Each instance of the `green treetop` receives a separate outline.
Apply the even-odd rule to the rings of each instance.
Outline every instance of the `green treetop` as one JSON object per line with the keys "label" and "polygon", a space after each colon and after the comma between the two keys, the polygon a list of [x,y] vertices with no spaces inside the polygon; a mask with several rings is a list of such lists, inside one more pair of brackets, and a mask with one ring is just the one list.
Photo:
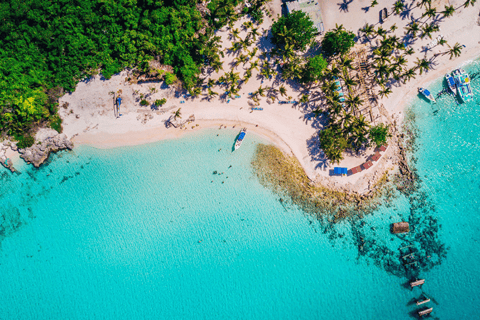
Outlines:
{"label": "green treetop", "polygon": [[323,74],[323,72],[326,68],[328,64],[328,62],[321,55],[317,55],[317,56],[308,59],[308,61],[305,65],[303,69],[302,75],[300,79],[302,83],[310,83],[314,81],[320,80]]}
{"label": "green treetop", "polygon": [[313,22],[307,14],[301,11],[294,11],[282,17],[272,25],[271,29],[273,36],[272,42],[278,46],[290,45],[296,50],[305,50],[318,31],[313,26]]}
{"label": "green treetop", "polygon": [[333,30],[326,33],[324,38],[322,42],[322,48],[324,52],[328,57],[333,55],[346,53],[355,45],[354,41],[355,35],[351,32],[344,29],[343,25],[339,25]]}

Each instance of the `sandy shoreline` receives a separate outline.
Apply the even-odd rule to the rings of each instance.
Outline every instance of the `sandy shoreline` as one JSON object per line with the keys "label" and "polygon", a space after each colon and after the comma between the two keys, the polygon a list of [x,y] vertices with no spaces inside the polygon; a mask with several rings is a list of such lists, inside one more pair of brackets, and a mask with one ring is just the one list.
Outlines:
{"label": "sandy shoreline", "polygon": [[[264,88],[279,85],[276,79],[260,81],[256,76],[257,70],[248,83],[242,86],[239,99],[207,99],[203,95],[195,99],[178,96],[174,89],[158,84],[134,84],[124,83],[129,71],[124,71],[107,81],[98,76],[78,84],[75,92],[63,96],[60,100],[60,105],[69,104],[60,110],[65,133],[76,144],[86,144],[99,148],[110,148],[150,143],[166,139],[177,139],[190,132],[206,128],[218,128],[222,125],[235,130],[245,127],[266,139],[297,158],[311,180],[361,193],[366,191],[383,172],[394,169],[397,162],[396,137],[393,138],[387,151],[373,167],[360,173],[346,177],[332,177],[329,172],[335,167],[324,158],[318,144],[318,132],[322,125],[312,114],[312,110],[321,107],[321,103],[313,102],[307,108],[290,104],[266,103],[266,98],[261,98],[262,111],[249,111],[249,93],[257,90],[261,84]],[[465,44],[466,48],[460,57],[449,60],[448,55],[439,55],[435,60],[435,67],[405,84],[394,84],[391,96],[380,101],[388,112],[388,120],[397,124],[397,130],[403,119],[403,111],[417,95],[417,88],[443,77],[446,72],[475,59],[480,55],[479,41],[470,35],[480,29],[475,22],[479,12],[474,8],[461,9],[453,17],[441,24],[441,32],[451,46],[457,42]],[[377,9],[366,12],[361,11],[372,1],[360,0],[350,3],[348,11],[340,11],[337,4],[329,1],[321,2],[326,30],[333,28],[338,23],[355,32],[367,22],[372,23],[379,19]],[[185,129],[166,128],[165,121],[180,107],[183,121],[193,114],[196,122],[186,124]],[[351,168],[361,164],[374,152],[372,147],[361,154],[347,154],[338,166]],[[157,111],[139,105],[139,93],[148,96],[150,101],[166,97],[167,103]],[[121,90],[122,96],[121,117],[115,118],[113,114],[113,99],[109,93]],[[423,57],[422,47],[432,41],[427,38],[414,45],[416,53],[408,59],[412,66],[415,60]],[[225,48],[231,45],[229,33],[224,26],[219,32]],[[400,16],[391,16],[383,27],[388,29],[391,24],[406,25]],[[303,93],[297,88],[287,86],[287,94],[297,101]],[[235,56],[227,54],[224,60],[224,68],[227,72]],[[260,30],[268,30],[273,22],[267,17]],[[241,65],[234,70],[242,76],[246,68]],[[275,0],[268,5],[275,8],[282,5],[279,0]],[[435,48],[429,54],[443,52],[446,48]],[[216,80],[223,72],[208,75]],[[240,28],[245,19],[236,22],[235,27]],[[422,9],[415,9],[413,13],[418,17]],[[266,51],[270,48],[268,43],[262,43]],[[221,93],[221,88],[215,86],[214,91]],[[401,27],[396,31],[400,35],[403,31]],[[242,31],[239,36],[243,37],[247,34]],[[387,7],[394,6],[391,0]],[[287,99],[279,96],[280,101]]]}

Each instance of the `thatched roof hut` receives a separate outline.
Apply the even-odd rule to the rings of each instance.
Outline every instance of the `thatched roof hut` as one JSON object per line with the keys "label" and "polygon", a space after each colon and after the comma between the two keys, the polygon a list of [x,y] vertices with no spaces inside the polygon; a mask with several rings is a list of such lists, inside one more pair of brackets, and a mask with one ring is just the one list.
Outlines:
{"label": "thatched roof hut", "polygon": [[393,223],[391,226],[391,232],[395,234],[402,233],[408,233],[409,231],[409,223],[407,222],[400,222],[396,223]]}

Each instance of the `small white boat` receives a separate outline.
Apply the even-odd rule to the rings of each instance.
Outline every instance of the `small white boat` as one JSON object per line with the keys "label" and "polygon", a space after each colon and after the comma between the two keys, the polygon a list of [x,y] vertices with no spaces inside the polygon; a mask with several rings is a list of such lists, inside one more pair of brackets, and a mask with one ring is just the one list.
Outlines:
{"label": "small white boat", "polygon": [[454,78],[452,76],[450,73],[448,73],[445,75],[445,79],[449,88],[451,92],[455,95],[457,94],[457,89]]}
{"label": "small white boat", "polygon": [[431,92],[424,88],[419,88],[418,91],[422,94],[429,100],[433,102],[437,102],[436,101],[434,97],[431,93]]}
{"label": "small white boat", "polygon": [[240,147],[242,143],[244,138],[245,138],[247,129],[245,128],[243,128],[240,132],[240,133],[236,141],[234,149],[236,150]]}

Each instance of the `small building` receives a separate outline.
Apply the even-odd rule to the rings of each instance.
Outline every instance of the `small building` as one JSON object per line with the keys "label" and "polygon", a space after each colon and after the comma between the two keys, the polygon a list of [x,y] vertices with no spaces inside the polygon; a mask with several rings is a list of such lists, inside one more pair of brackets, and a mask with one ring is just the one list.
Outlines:
{"label": "small building", "polygon": [[400,222],[396,223],[393,223],[391,226],[391,231],[393,234],[404,233],[408,233],[409,231],[409,223],[407,222]]}
{"label": "small building", "polygon": [[322,18],[321,13],[320,7],[317,0],[297,0],[295,1],[287,2],[286,5],[289,14],[293,11],[302,11],[306,13],[310,17],[319,33],[321,34],[325,31]]}

